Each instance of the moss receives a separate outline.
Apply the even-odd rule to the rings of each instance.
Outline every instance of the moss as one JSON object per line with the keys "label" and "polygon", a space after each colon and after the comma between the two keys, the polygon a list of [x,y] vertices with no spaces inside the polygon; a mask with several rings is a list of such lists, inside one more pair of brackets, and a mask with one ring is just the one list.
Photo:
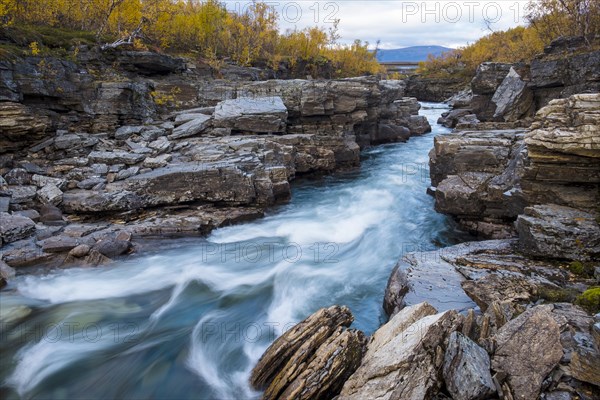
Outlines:
{"label": "moss", "polygon": [[579,261],[574,261],[569,264],[569,271],[575,275],[585,278],[589,278],[593,277],[594,273],[594,266],[588,263],[583,263]]}
{"label": "moss", "polygon": [[589,312],[593,314],[600,312],[600,285],[595,287],[591,287],[579,296],[576,299],[575,303],[585,309]]}
{"label": "moss", "polygon": [[558,288],[540,287],[538,290],[538,297],[549,302],[555,303],[562,302],[573,302],[577,296],[577,292],[567,289]]}

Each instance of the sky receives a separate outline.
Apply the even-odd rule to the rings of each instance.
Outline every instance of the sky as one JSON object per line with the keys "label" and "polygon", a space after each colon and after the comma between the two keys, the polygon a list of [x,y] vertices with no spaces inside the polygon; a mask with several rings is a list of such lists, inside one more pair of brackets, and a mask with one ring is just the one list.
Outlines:
{"label": "sky", "polygon": [[[420,0],[410,1],[398,0],[376,1],[352,0],[323,1],[307,0],[286,1],[278,0],[262,0],[274,6],[280,16],[279,23],[282,30],[307,27],[316,25],[327,28],[332,27],[334,19],[340,19],[338,32],[342,43],[350,43],[356,39],[367,41],[374,47],[375,43],[380,40],[379,48],[388,49],[420,45],[438,45],[455,48],[466,45],[491,32],[486,26],[485,20],[489,20],[492,31],[504,30],[519,25],[524,25],[524,15],[528,0],[465,1],[441,0],[434,1]],[[242,10],[250,3],[247,1],[225,1],[229,10]]]}

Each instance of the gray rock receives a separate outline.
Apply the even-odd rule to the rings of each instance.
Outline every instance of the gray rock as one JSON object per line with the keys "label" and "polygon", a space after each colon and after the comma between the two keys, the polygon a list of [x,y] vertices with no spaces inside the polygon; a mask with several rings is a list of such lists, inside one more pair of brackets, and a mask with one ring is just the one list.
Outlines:
{"label": "gray rock", "polygon": [[182,113],[184,114],[179,114],[175,117],[174,124],[176,127],[193,120],[198,119],[204,119],[207,115],[208,114],[200,113]]}
{"label": "gray rock", "polygon": [[60,209],[55,206],[51,204],[46,204],[41,207],[40,212],[40,221],[45,223],[54,222],[58,222],[56,221],[63,222],[63,215]]}
{"label": "gray rock", "polygon": [[109,169],[107,164],[93,164],[89,167],[91,167],[93,172],[96,174],[103,175],[107,173]]}
{"label": "gray rock", "polygon": [[122,170],[117,173],[116,180],[121,180],[126,179],[137,174],[140,170],[140,168],[138,167],[129,167],[129,168]]}
{"label": "gray rock", "polygon": [[81,258],[87,256],[91,249],[92,248],[88,245],[84,244],[80,244],[72,249],[69,253],[69,256],[72,256],[77,258]]}
{"label": "gray rock", "polygon": [[163,129],[159,127],[153,126],[155,127],[148,127],[143,130],[141,134],[143,140],[148,141],[153,141],[160,137],[164,136],[166,133],[165,129]]}
{"label": "gray rock", "polygon": [[516,121],[520,119],[532,115],[535,106],[534,101],[533,92],[522,79],[512,66],[509,72],[506,76],[503,81],[494,94],[492,100],[496,105],[496,109],[494,114],[494,118],[502,118],[506,121]]}
{"label": "gray rock", "polygon": [[[340,400],[352,399],[383,398],[392,400],[401,399],[416,399],[432,398],[442,386],[441,375],[444,342],[449,334],[456,329],[460,322],[460,316],[454,311],[448,311],[439,314],[427,316],[409,325],[401,332],[392,337],[384,344],[373,350],[368,349],[359,368],[345,383],[339,396]],[[388,323],[403,323],[401,316],[408,315],[405,308]]]}
{"label": "gray rock", "polygon": [[56,253],[65,252],[69,251],[74,248],[79,244],[77,240],[72,237],[64,235],[58,235],[44,240],[40,243],[44,252],[51,253]]}
{"label": "gray rock", "polygon": [[172,158],[171,154],[165,154],[155,157],[147,157],[144,161],[142,165],[146,168],[160,168],[166,166],[168,163]]}
{"label": "gray rock", "polygon": [[63,193],[57,186],[52,183],[49,183],[37,191],[37,195],[41,202],[45,204],[50,204],[57,205],[61,203],[63,199]]}
{"label": "gray rock", "polygon": [[495,394],[496,390],[490,371],[491,366],[488,353],[469,338],[458,332],[452,332],[450,336],[444,359],[443,374],[446,385],[446,387],[454,400],[484,400],[490,398]]}
{"label": "gray rock", "polygon": [[119,128],[118,128],[115,133],[115,139],[120,140],[125,140],[127,139],[134,134],[138,134],[145,128],[142,126],[123,126]]}
{"label": "gray rock", "polygon": [[171,142],[165,137],[161,137],[156,140],[149,143],[148,147],[154,150],[160,154],[161,153],[168,151],[171,146]]}
{"label": "gray rock", "polygon": [[10,243],[31,236],[35,231],[35,223],[30,219],[26,217],[4,213],[0,213],[0,237],[3,243]]}
{"label": "gray rock", "polygon": [[346,380],[359,366],[362,358],[363,347],[366,340],[363,333],[359,331],[338,328],[318,349],[315,355],[308,360],[302,371],[285,389],[281,394],[276,395],[267,389],[263,399],[296,399],[301,400],[324,399],[331,399],[337,395]]}
{"label": "gray rock", "polygon": [[5,213],[9,211],[10,201],[10,197],[8,197],[0,196],[0,212],[4,212]]}
{"label": "gray rock", "polygon": [[7,281],[15,277],[16,273],[15,269],[11,267],[7,264],[4,261],[0,260],[0,277],[6,280]]}
{"label": "gray rock", "polygon": [[27,209],[27,210],[16,211],[11,214],[26,217],[30,219],[35,222],[39,221],[40,217],[40,214],[35,210],[31,209]]}
{"label": "gray rock", "polygon": [[77,187],[81,189],[91,189],[97,185],[106,182],[106,178],[96,177],[89,177],[91,178],[84,179],[84,180],[77,183]]}
{"label": "gray rock", "polygon": [[597,221],[598,214],[561,206],[549,204],[550,205],[539,205],[526,208],[524,214],[518,217],[516,226],[522,251],[526,254],[537,257],[563,258],[580,261],[600,258],[600,227]]}
{"label": "gray rock", "polygon": [[172,140],[179,139],[189,137],[196,135],[204,131],[210,126],[211,118],[212,117],[200,114],[199,113],[198,117],[179,126],[174,129],[172,134],[168,138]]}
{"label": "gray rock", "polygon": [[215,110],[214,117],[214,126],[219,127],[230,128],[241,131],[264,133],[279,133],[284,132],[288,116],[287,109],[280,96],[272,96],[274,97],[254,98],[241,98],[223,101],[218,104]]}
{"label": "gray rock", "polygon": [[89,158],[92,162],[110,164],[108,165],[117,164],[125,164],[130,165],[138,163],[142,161],[146,157],[142,154],[138,154],[130,153],[122,151],[94,151],[89,154]]}
{"label": "gray rock", "polygon": [[400,269],[400,265],[398,263],[392,271],[388,280],[384,296],[383,308],[389,317],[393,316],[405,307],[404,297],[408,292],[410,288],[406,273]]}
{"label": "gray rock", "polygon": [[471,109],[454,109],[444,114],[438,119],[437,123],[449,128],[454,128],[457,124],[460,118],[461,118],[472,113]]}
{"label": "gray rock", "polygon": [[52,184],[62,190],[65,189],[67,183],[65,179],[63,179],[35,174],[31,177],[32,184],[33,182],[39,189],[49,184]]}
{"label": "gray rock", "polygon": [[14,168],[4,175],[4,178],[8,185],[28,185],[31,181],[31,175],[23,168]]}
{"label": "gray rock", "polygon": [[131,248],[131,244],[129,241],[109,239],[102,239],[93,246],[92,250],[96,251],[101,254],[107,257],[112,258],[116,257],[125,253]]}
{"label": "gray rock", "polygon": [[535,307],[526,311],[502,327],[495,335],[496,349],[492,358],[492,369],[497,372],[501,372],[507,375],[507,382],[514,399],[533,399],[538,398],[543,382],[551,371],[556,367],[563,355],[560,339],[559,326],[545,308]]}
{"label": "gray rock", "polygon": [[[349,326],[354,319],[348,307],[333,306],[321,309],[287,331],[270,346],[261,357],[251,374],[250,382],[254,388],[259,389],[268,388],[281,371],[290,371],[284,368],[288,362],[294,358],[298,360],[297,365],[306,360],[313,353],[341,326]],[[309,347],[302,352],[297,353],[302,347]]]}
{"label": "gray rock", "polygon": [[95,137],[91,136],[88,134],[70,134],[66,133],[68,134],[63,134],[56,137],[53,144],[56,149],[60,150],[64,150],[70,153],[76,150],[92,147],[100,141]]}
{"label": "gray rock", "polygon": [[10,202],[14,204],[21,204],[28,203],[32,202],[35,197],[38,189],[35,186],[25,185],[22,186],[9,186],[9,190],[11,193],[11,198]]}

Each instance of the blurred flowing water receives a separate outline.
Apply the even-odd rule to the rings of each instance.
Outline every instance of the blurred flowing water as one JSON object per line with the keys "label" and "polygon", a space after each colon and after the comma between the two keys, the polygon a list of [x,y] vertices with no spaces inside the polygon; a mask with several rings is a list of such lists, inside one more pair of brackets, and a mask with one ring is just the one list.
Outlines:
{"label": "blurred flowing water", "polygon": [[164,239],[153,253],[132,257],[107,268],[73,268],[17,277],[0,294],[0,397],[5,398],[99,399],[104,398],[170,399],[242,399],[259,397],[247,384],[250,370],[268,345],[287,328],[321,307],[344,303],[355,314],[355,327],[370,334],[386,321],[381,305],[387,279],[396,261],[407,251],[430,250],[466,239],[445,216],[435,213],[432,199],[426,193],[429,181],[428,156],[435,135],[449,132],[435,122],[446,106],[424,102],[421,114],[428,117],[434,132],[402,143],[379,146],[364,151],[361,170],[340,173],[316,180],[305,180],[294,183],[292,202],[271,210],[265,218],[250,223],[219,229],[206,238]]}

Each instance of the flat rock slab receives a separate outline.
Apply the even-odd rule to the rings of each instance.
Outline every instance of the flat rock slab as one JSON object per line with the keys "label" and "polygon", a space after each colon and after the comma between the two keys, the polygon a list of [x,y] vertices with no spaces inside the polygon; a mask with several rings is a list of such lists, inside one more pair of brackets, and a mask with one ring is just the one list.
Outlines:
{"label": "flat rock slab", "polygon": [[210,125],[211,117],[207,115],[201,114],[194,114],[192,115],[187,115],[191,118],[174,129],[172,134],[169,137],[169,139],[179,139],[193,136],[198,134],[206,130]]}
{"label": "flat rock slab", "polygon": [[279,133],[284,132],[288,116],[287,109],[281,98],[277,96],[272,97],[256,98],[241,98],[222,101],[216,107],[214,115],[214,123],[216,127],[231,128],[236,130],[263,133]]}

